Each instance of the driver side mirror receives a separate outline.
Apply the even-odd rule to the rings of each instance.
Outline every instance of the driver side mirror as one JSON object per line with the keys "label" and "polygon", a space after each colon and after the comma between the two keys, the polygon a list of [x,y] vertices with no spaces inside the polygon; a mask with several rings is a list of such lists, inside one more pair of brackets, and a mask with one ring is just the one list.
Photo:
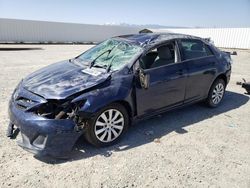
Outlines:
{"label": "driver side mirror", "polygon": [[149,88],[150,79],[150,75],[145,73],[142,69],[139,69],[138,73],[139,71],[139,76],[140,84],[142,88],[147,89]]}

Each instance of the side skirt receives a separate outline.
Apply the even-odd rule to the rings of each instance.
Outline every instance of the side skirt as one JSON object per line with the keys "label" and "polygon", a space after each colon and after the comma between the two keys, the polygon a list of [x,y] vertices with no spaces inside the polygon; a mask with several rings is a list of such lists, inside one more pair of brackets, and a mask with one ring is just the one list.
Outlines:
{"label": "side skirt", "polygon": [[207,98],[203,98],[201,99],[187,103],[183,103],[179,105],[172,106],[161,109],[154,112],[149,113],[139,116],[135,116],[132,121],[132,124],[135,124],[140,121],[152,118],[157,116],[158,115],[165,113],[169,111],[170,111],[182,108],[205,100]]}

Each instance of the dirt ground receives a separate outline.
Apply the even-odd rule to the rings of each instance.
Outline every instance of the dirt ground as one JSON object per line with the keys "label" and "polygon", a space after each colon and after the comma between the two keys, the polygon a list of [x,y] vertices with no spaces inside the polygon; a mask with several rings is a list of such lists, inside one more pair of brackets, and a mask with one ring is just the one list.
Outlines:
{"label": "dirt ground", "polygon": [[[250,109],[249,96],[244,94],[244,90],[235,84],[243,77],[250,81],[250,51],[244,50],[238,50],[238,56],[233,56],[234,61],[232,77],[222,105],[216,109],[210,109],[201,104],[192,105],[183,109],[172,111],[155,118],[141,122],[131,128],[119,144],[107,148],[97,149],[81,140],[77,145],[77,149],[72,152],[71,160],[59,160],[48,158],[37,158],[16,145],[16,140],[11,140],[5,137],[5,133],[8,123],[8,101],[12,92],[20,80],[30,73],[49,64],[76,56],[91,46],[83,45],[0,45],[0,154],[0,187],[158,187],[250,187]],[[12,48],[34,48],[24,50]]]}

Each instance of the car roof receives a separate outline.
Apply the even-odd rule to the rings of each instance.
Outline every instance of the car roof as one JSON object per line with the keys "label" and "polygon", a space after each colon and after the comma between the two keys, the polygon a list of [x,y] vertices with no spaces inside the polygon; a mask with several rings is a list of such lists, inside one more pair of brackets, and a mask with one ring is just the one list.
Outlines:
{"label": "car roof", "polygon": [[169,40],[178,39],[200,39],[201,41],[201,38],[189,35],[182,34],[176,33],[140,33],[142,34],[138,34],[126,35],[118,36],[118,38],[126,40],[130,42],[138,45],[144,48],[148,48],[152,46],[156,45]]}

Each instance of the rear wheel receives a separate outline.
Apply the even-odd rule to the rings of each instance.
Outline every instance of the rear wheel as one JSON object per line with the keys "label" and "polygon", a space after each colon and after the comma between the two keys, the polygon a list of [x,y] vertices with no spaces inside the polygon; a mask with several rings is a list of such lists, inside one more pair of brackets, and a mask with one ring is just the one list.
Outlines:
{"label": "rear wheel", "polygon": [[88,121],[88,124],[86,128],[85,139],[86,137],[87,141],[96,146],[106,146],[111,145],[118,141],[123,134],[127,129],[129,123],[129,119],[128,114],[124,106],[121,105],[117,103],[114,103],[100,110],[92,119]]}
{"label": "rear wheel", "polygon": [[226,85],[224,80],[222,79],[217,79],[213,84],[210,89],[208,97],[206,103],[207,101],[207,103],[209,107],[213,107],[213,108],[218,106],[221,102],[224,96],[225,91],[225,87]]}

